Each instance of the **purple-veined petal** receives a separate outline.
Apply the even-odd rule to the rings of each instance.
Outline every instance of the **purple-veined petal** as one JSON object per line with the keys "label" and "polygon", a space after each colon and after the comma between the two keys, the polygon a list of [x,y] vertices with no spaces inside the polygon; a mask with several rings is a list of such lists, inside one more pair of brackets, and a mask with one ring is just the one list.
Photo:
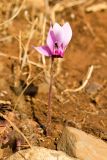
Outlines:
{"label": "purple-veined petal", "polygon": [[34,47],[36,46],[32,47],[35,49],[41,54],[45,56],[51,56],[51,52],[48,46],[44,46]]}
{"label": "purple-veined petal", "polygon": [[63,43],[64,47],[66,47],[70,41],[72,37],[72,30],[69,24],[70,23],[65,23],[62,27],[64,31],[64,38]]}
{"label": "purple-veined petal", "polygon": [[52,27],[50,27],[47,38],[47,44],[51,51],[52,52],[53,52],[54,44],[56,40],[55,37]]}
{"label": "purple-veined petal", "polygon": [[53,27],[53,31],[55,35],[56,39],[56,40],[58,43],[62,43],[62,42],[64,38],[64,31],[62,27],[57,23],[55,23]]}
{"label": "purple-veined petal", "polygon": [[54,53],[53,51],[54,54],[53,55],[54,57],[63,58],[64,55],[63,44],[58,48],[54,48]]}

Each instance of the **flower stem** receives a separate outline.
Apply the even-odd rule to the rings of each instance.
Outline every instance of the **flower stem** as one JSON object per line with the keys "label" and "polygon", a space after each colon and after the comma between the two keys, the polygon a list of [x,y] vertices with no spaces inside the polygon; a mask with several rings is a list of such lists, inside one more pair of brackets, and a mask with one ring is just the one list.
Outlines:
{"label": "flower stem", "polygon": [[53,77],[53,67],[54,57],[51,57],[51,63],[50,76],[50,83],[49,87],[48,100],[48,107],[47,120],[47,125],[46,132],[47,136],[50,136],[51,134],[51,125],[52,111],[51,101],[52,99],[52,91]]}

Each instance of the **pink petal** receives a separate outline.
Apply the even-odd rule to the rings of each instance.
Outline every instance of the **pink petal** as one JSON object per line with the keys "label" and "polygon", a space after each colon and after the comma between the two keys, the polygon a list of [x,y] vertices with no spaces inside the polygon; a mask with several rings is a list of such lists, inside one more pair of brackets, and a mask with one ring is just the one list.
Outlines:
{"label": "pink petal", "polygon": [[61,53],[61,58],[65,57],[64,56],[64,52]]}
{"label": "pink petal", "polygon": [[65,23],[62,28],[63,28],[64,32],[64,36],[65,34],[63,42],[64,47],[66,47],[70,41],[72,37],[72,31],[70,26],[69,23]]}
{"label": "pink petal", "polygon": [[55,23],[53,27],[53,31],[55,35],[56,39],[56,42],[57,40],[60,44],[63,40],[64,38],[64,31],[62,27],[57,23]]}
{"label": "pink petal", "polygon": [[51,52],[48,46],[40,46],[38,47],[34,47],[34,49],[35,49],[41,54],[45,56],[51,56]]}
{"label": "pink petal", "polygon": [[51,51],[52,52],[53,52],[54,44],[56,40],[55,37],[52,27],[50,27],[47,38],[47,44]]}

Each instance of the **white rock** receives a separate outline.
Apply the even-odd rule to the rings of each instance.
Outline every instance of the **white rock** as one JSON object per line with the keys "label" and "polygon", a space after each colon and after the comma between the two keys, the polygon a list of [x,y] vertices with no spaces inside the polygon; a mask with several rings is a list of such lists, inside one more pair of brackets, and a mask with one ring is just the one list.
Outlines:
{"label": "white rock", "polygon": [[58,150],[60,150],[65,151],[68,155],[76,157],[82,160],[107,160],[107,144],[103,141],[97,138],[82,131],[72,127],[66,127],[63,132],[62,136],[58,145]]}
{"label": "white rock", "polygon": [[23,159],[28,160],[80,160],[78,159],[72,158],[67,155],[63,152],[61,151],[57,151],[49,149],[48,149],[41,147],[32,147],[32,149],[30,149],[22,150],[9,157],[7,160],[25,160]]}

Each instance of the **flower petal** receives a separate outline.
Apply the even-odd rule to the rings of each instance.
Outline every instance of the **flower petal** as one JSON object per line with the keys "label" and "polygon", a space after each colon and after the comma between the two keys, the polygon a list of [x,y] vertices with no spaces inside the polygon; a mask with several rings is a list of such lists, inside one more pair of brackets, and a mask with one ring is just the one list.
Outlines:
{"label": "flower petal", "polygon": [[56,40],[55,37],[52,27],[50,27],[47,38],[47,44],[51,51],[52,52],[53,52],[54,44]]}
{"label": "flower petal", "polygon": [[51,52],[48,46],[41,46],[37,47],[32,47],[35,49],[41,54],[45,56],[51,56]]}
{"label": "flower petal", "polygon": [[64,31],[62,27],[57,23],[55,23],[53,27],[53,31],[55,35],[56,39],[56,41],[58,41],[59,43],[63,43],[62,42],[64,38]]}
{"label": "flower petal", "polygon": [[64,47],[66,47],[70,41],[72,37],[72,30],[69,24],[70,23],[65,23],[62,28],[63,28],[64,32],[64,38],[63,43]]}

